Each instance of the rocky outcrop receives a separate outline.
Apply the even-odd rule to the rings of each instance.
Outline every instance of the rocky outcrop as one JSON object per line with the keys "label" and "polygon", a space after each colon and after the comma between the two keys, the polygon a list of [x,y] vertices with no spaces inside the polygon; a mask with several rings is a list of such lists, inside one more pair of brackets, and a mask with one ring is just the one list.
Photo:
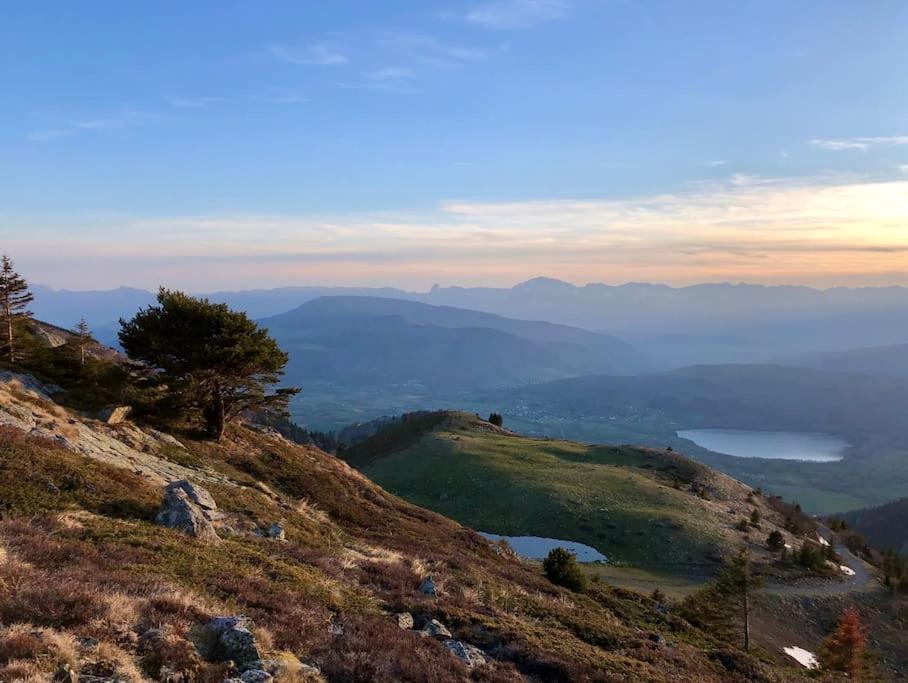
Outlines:
{"label": "rocky outcrop", "polygon": [[446,626],[436,619],[432,619],[425,624],[422,629],[420,635],[436,638],[450,639],[453,636]]}
{"label": "rocky outcrop", "polygon": [[254,622],[247,617],[241,615],[216,617],[207,623],[206,628],[217,641],[216,650],[220,660],[233,660],[239,669],[248,669],[263,658],[253,632]]}
{"label": "rocky outcrop", "polygon": [[[156,518],[158,524],[180,531],[205,542],[216,544],[219,540],[211,520],[205,509],[200,506],[180,484],[184,482],[176,482],[166,488],[164,498]],[[210,499],[210,494],[203,490],[205,495]]]}
{"label": "rocky outcrop", "polygon": [[117,425],[124,421],[132,411],[131,406],[124,406],[110,406],[102,409],[98,414],[98,419],[103,422],[109,425]]}
{"label": "rocky outcrop", "polygon": [[144,430],[129,422],[121,422],[116,425],[84,419],[79,415],[68,411],[52,401],[51,396],[60,391],[59,387],[43,383],[28,374],[0,370],[0,426],[8,426],[32,436],[51,440],[71,451],[113,466],[140,473],[159,485],[191,476],[197,479],[216,481],[231,486],[227,477],[214,472],[202,473],[176,463],[161,454],[163,448],[184,448],[177,439],[153,429]]}
{"label": "rocky outcrop", "polygon": [[443,642],[444,647],[446,648],[459,659],[470,668],[485,665],[488,661],[484,652],[473,645],[456,640],[450,639]]}
{"label": "rocky outcrop", "polygon": [[186,479],[182,479],[173,482],[166,487],[164,492],[167,492],[179,489],[183,490],[192,501],[196,505],[204,511],[209,518],[213,516],[210,513],[217,511],[217,505],[210,493],[202,487]]}

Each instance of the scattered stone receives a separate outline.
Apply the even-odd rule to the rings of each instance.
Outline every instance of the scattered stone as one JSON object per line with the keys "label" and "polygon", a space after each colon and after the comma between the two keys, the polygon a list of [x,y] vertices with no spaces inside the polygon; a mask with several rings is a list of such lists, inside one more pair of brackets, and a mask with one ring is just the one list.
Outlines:
{"label": "scattered stone", "polygon": [[472,668],[485,665],[488,660],[485,654],[482,650],[470,644],[455,640],[450,639],[443,642],[444,647],[446,648],[466,665],[467,667]]}
{"label": "scattered stone", "polygon": [[267,536],[270,538],[281,541],[286,541],[285,531],[282,525],[276,522],[272,523],[267,532]]}
{"label": "scattered stone", "polygon": [[211,522],[205,514],[204,510],[192,500],[187,492],[182,488],[172,485],[165,488],[165,495],[156,518],[157,523],[166,527],[178,530],[188,535],[209,543],[216,543],[220,541]]}
{"label": "scattered stone", "polygon": [[437,592],[437,588],[432,576],[428,576],[420,585],[419,590],[422,594],[435,597],[438,593]]}
{"label": "scattered stone", "polygon": [[95,638],[87,636],[81,636],[76,639],[78,645],[80,649],[87,650],[94,650],[98,648],[100,644],[99,640]]}
{"label": "scattered stone", "polygon": [[241,669],[244,665],[263,659],[251,629],[254,627],[254,621],[241,615],[217,617],[208,622],[206,628],[216,636],[224,659],[234,660]]}
{"label": "scattered stone", "polygon": [[330,621],[328,625],[328,632],[333,636],[340,636],[344,635],[345,631],[343,625],[334,621]]}
{"label": "scattered stone", "polygon": [[414,626],[414,620],[412,615],[408,612],[401,612],[393,615],[393,617],[399,627],[404,630],[411,630]]}
{"label": "scattered stone", "polygon": [[158,679],[159,683],[191,683],[191,682],[187,674],[173,669],[165,665],[162,665],[158,674]]}
{"label": "scattered stone", "polygon": [[242,674],[239,679],[243,683],[270,683],[275,679],[272,675],[265,671],[254,669],[250,669]]}
{"label": "scattered stone", "polygon": [[422,634],[429,637],[449,639],[453,636],[446,626],[436,619],[432,619],[423,626]]}
{"label": "scattered stone", "polygon": [[62,664],[57,670],[54,675],[53,680],[56,683],[79,683],[79,677],[71,668],[69,664]]}
{"label": "scattered stone", "polygon": [[128,417],[132,410],[131,406],[111,406],[102,409],[98,414],[98,419],[110,425],[116,425],[121,423]]}
{"label": "scattered stone", "polygon": [[305,664],[298,659],[292,652],[277,652],[269,655],[266,659],[257,660],[248,664],[244,668],[248,671],[256,670],[265,672],[281,680],[297,680],[305,676],[310,677],[314,675],[320,675],[320,670],[316,667]]}
{"label": "scattered stone", "polygon": [[216,503],[210,493],[205,489],[186,479],[182,479],[170,483],[165,489],[165,491],[170,491],[174,489],[182,489],[194,503],[204,510],[209,511],[216,511],[217,507]]}

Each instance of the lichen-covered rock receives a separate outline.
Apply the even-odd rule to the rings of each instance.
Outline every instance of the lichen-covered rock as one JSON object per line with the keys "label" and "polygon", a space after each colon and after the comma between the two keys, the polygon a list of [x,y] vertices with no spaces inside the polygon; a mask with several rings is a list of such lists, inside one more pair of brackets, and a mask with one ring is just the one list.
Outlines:
{"label": "lichen-covered rock", "polygon": [[406,630],[412,629],[414,625],[414,620],[412,615],[408,612],[401,612],[393,615],[394,620],[401,629]]}
{"label": "lichen-covered rock", "polygon": [[166,489],[164,498],[156,518],[157,523],[170,528],[175,529],[208,543],[218,543],[219,539],[212,524],[201,507],[194,502],[183,488],[170,486]]}
{"label": "lichen-covered rock", "polygon": [[487,664],[487,657],[480,649],[468,643],[451,639],[443,642],[444,647],[446,648],[459,659],[470,668]]}
{"label": "lichen-covered rock", "polygon": [[423,635],[431,637],[448,639],[453,636],[446,626],[436,619],[432,619],[423,626],[422,633]]}
{"label": "lichen-covered rock", "polygon": [[247,617],[240,615],[216,617],[208,622],[206,627],[217,639],[222,658],[226,660],[233,660],[241,668],[263,659],[252,630],[254,622]]}
{"label": "lichen-covered rock", "polygon": [[169,484],[164,491],[170,491],[176,489],[182,489],[194,503],[204,510],[209,511],[216,511],[217,507],[216,503],[210,493],[202,487],[186,479],[180,479]]}

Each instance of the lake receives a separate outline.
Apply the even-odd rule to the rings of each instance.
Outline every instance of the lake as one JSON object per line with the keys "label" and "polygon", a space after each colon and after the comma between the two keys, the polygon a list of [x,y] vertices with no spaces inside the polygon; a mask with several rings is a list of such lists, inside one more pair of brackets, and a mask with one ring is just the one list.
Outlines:
{"label": "lake", "polygon": [[486,539],[495,542],[505,539],[518,556],[528,559],[540,560],[545,558],[551,550],[557,547],[563,548],[575,554],[578,562],[606,562],[607,558],[593,547],[577,542],[533,536],[504,536],[488,533],[478,532]]}
{"label": "lake", "polygon": [[850,447],[849,443],[835,436],[819,433],[720,429],[693,429],[677,431],[678,436],[692,441],[699,446],[715,452],[741,458],[759,458],[802,461],[809,462],[834,462],[842,460],[844,451]]}

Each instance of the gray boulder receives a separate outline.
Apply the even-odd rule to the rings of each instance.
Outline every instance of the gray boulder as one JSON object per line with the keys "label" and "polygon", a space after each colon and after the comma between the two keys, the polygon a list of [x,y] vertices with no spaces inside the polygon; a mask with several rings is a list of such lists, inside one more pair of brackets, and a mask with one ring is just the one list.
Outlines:
{"label": "gray boulder", "polygon": [[267,536],[276,540],[282,541],[286,541],[285,531],[282,525],[276,522],[273,522],[266,533]]}
{"label": "gray boulder", "polygon": [[158,524],[180,531],[208,543],[216,543],[220,541],[210,520],[203,509],[193,501],[184,489],[171,485],[165,491],[165,495],[156,518]]}
{"label": "gray boulder", "polygon": [[470,644],[455,640],[445,640],[442,645],[446,648],[466,665],[470,668],[485,665],[488,661],[486,655],[478,648]]}
{"label": "gray boulder", "polygon": [[424,625],[421,634],[429,637],[449,639],[453,636],[444,624],[435,619],[432,619]]}
{"label": "gray boulder", "polygon": [[222,658],[228,660],[233,660],[242,669],[244,665],[259,661],[262,657],[252,631],[255,623],[244,615],[216,617],[208,622],[206,628],[216,637]]}
{"label": "gray boulder", "polygon": [[401,629],[406,630],[411,630],[414,626],[414,620],[412,615],[408,612],[401,612],[393,615],[393,618]]}
{"label": "gray boulder", "polygon": [[422,582],[419,588],[420,592],[426,595],[433,596],[437,596],[437,587],[431,575]]}
{"label": "gray boulder", "polygon": [[186,479],[182,479],[173,482],[167,485],[165,492],[177,489],[182,489],[197,506],[206,511],[216,511],[217,507],[216,503],[210,493],[202,487]]}

